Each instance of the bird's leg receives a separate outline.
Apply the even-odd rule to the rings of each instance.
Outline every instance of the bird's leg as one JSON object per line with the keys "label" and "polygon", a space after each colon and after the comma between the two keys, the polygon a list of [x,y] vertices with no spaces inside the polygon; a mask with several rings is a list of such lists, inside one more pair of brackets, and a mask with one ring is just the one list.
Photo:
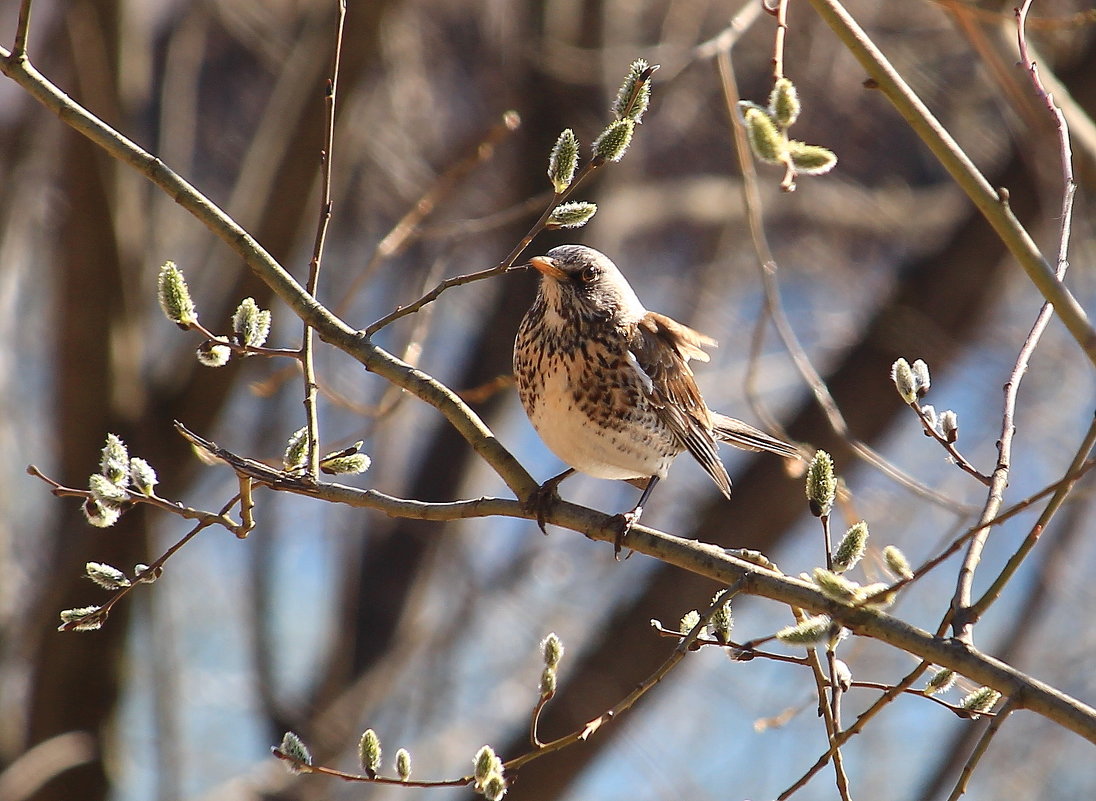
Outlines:
{"label": "bird's leg", "polygon": [[631,512],[616,515],[614,519],[621,521],[621,528],[614,540],[614,558],[618,560],[625,540],[632,526],[638,523],[643,512],[643,508],[659,480],[659,475],[650,477],[642,493],[638,503]]}
{"label": "bird's leg", "polygon": [[551,505],[560,499],[557,488],[560,482],[575,472],[575,468],[570,468],[544,482],[526,499],[523,505],[530,511],[535,511],[538,525],[543,533],[547,536],[546,525],[546,514]]}

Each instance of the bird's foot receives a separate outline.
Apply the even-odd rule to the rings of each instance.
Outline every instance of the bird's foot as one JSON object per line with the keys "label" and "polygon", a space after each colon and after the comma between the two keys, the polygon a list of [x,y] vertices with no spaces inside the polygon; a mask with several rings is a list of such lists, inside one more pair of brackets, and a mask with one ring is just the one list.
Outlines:
{"label": "bird's foot", "polygon": [[546,518],[548,511],[557,501],[561,500],[556,485],[549,481],[540,486],[525,500],[524,505],[527,510],[536,514],[537,523],[542,532],[547,536],[546,525]]}
{"label": "bird's foot", "polygon": [[[621,560],[620,555],[629,532],[639,521],[643,511],[643,506],[637,506],[630,512],[615,515],[612,519],[613,524],[619,526],[619,530],[614,539],[614,558],[617,562]],[[624,558],[630,557],[631,553],[630,551]]]}
{"label": "bird's foot", "polygon": [[555,503],[561,500],[558,490],[559,483],[574,472],[572,468],[543,483],[524,500],[523,505],[527,511],[535,513],[538,526],[546,536],[547,513]]}

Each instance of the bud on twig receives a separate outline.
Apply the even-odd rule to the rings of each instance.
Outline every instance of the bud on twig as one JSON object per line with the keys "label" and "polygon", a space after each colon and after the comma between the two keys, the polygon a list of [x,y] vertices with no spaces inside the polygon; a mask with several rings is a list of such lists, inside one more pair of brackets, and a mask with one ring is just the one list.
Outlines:
{"label": "bud on twig", "polygon": [[409,781],[411,774],[411,756],[408,750],[404,748],[400,748],[396,753],[395,762],[395,766],[397,774],[401,781]]}
{"label": "bud on twig", "polygon": [[768,112],[752,104],[741,107],[748,137],[754,155],[763,163],[778,164],[783,163],[786,152],[786,138]]}
{"label": "bud on twig", "polygon": [[[710,622],[711,631],[714,637],[722,643],[726,644],[730,642],[730,636],[734,623],[734,619],[731,610],[730,602],[728,601],[718,607],[712,616]],[[713,602],[718,598],[718,594],[713,598]]]}
{"label": "bud on twig", "polygon": [[507,787],[503,772],[503,766],[501,761],[490,746],[485,745],[475,755],[474,766],[475,790],[483,795],[490,801],[497,801],[505,795]]}
{"label": "bud on twig", "polygon": [[130,461],[130,485],[138,492],[146,496],[153,496],[155,487],[159,482],[155,471],[147,461],[138,457],[132,457]]}
{"label": "bud on twig", "polygon": [[918,397],[924,397],[927,393],[931,385],[931,380],[928,366],[924,360],[918,359],[910,366],[916,382]]}
{"label": "bud on twig", "polygon": [[197,322],[197,313],[194,305],[190,297],[188,286],[182,273],[172,261],[166,261],[161,269],[158,279],[158,301],[165,315],[173,322],[184,329]]}
{"label": "bud on twig", "polygon": [[365,473],[371,465],[371,460],[368,455],[359,453],[335,456],[321,460],[320,467],[323,473],[334,475],[351,475]]}
{"label": "bud on twig", "polygon": [[563,193],[570,185],[573,180],[578,165],[579,151],[579,142],[571,129],[565,129],[559,136],[550,153],[548,169],[547,173],[557,194]]}
{"label": "bud on twig", "polygon": [[130,460],[127,449],[123,441],[115,434],[108,433],[100,458],[100,473],[115,485],[124,486],[129,482],[130,468]]}
{"label": "bud on twig", "polygon": [[312,762],[312,755],[299,736],[292,732],[286,732],[278,749],[281,753],[300,764],[286,763],[288,770],[292,773],[299,773],[306,772],[302,766],[310,766]]}
{"label": "bud on twig", "polygon": [[611,107],[611,111],[617,120],[629,120],[637,124],[641,123],[642,116],[648,108],[650,97],[650,82],[654,72],[658,69],[658,65],[651,66],[645,59],[637,59],[629,66],[629,72],[621,86]]}
{"label": "bud on twig", "polygon": [[207,340],[199,346],[196,352],[196,356],[200,364],[206,367],[210,367],[214,368],[224,366],[228,363],[232,354],[231,348],[226,345],[218,343],[213,340]]}
{"label": "bud on twig", "polygon": [[828,516],[836,496],[837,481],[834,472],[832,459],[828,453],[822,450],[818,450],[809,464],[806,481],[806,494],[812,514],[818,517]]}
{"label": "bud on twig", "polygon": [[924,689],[925,693],[931,695],[949,690],[956,683],[956,674],[951,669],[943,668],[934,674],[927,683]]}
{"label": "bud on twig", "polygon": [[805,619],[796,625],[787,627],[777,632],[774,636],[783,643],[794,645],[814,645],[830,639],[834,623],[828,615],[817,615]]}
{"label": "bud on twig", "polygon": [[833,559],[834,570],[839,573],[843,573],[855,566],[864,555],[868,538],[868,527],[864,521],[860,521],[849,528],[838,547]]}
{"label": "bud on twig", "polygon": [[87,562],[85,566],[86,576],[101,587],[108,590],[115,590],[130,586],[132,584],[122,571],[108,564],[97,562]]}
{"label": "bud on twig", "polygon": [[958,429],[957,414],[951,410],[946,410],[940,414],[939,429],[942,436],[949,443],[953,443],[957,441],[958,437]]}
{"label": "bud on twig", "polygon": [[573,201],[560,204],[552,211],[546,223],[547,229],[574,228],[582,227],[593,217],[597,210],[596,204],[584,201]]}
{"label": "bud on twig", "polygon": [[594,159],[601,162],[607,161],[616,162],[622,158],[630,144],[633,135],[635,122],[630,117],[613,121],[598,137],[593,144],[593,151]]}
{"label": "bud on twig", "polygon": [[900,396],[905,403],[912,404],[917,400],[917,394],[918,386],[912,370],[908,362],[903,358],[899,358],[892,364],[891,377]]}
{"label": "bud on twig", "polygon": [[797,140],[788,140],[786,144],[786,151],[797,173],[807,175],[822,175],[833,169],[837,162],[837,156],[833,151],[821,146],[808,144]]}
{"label": "bud on twig", "polygon": [[883,556],[886,564],[891,571],[902,579],[908,580],[914,578],[914,573],[907,558],[899,548],[893,545],[887,545],[883,551]]}
{"label": "bud on twig", "polygon": [[371,778],[375,777],[381,766],[382,752],[379,737],[373,729],[367,729],[361,736],[359,743],[359,761],[364,772]]}
{"label": "bud on twig", "polygon": [[262,347],[268,338],[271,322],[271,311],[260,309],[253,298],[248,297],[243,300],[235,311],[232,320],[233,329],[240,344],[250,347]]}
{"label": "bud on twig", "polygon": [[283,466],[286,471],[291,471],[299,468],[303,466],[307,457],[308,439],[307,432],[307,427],[302,427],[292,434],[288,441],[287,445],[283,458]]}
{"label": "bud on twig", "polygon": [[826,597],[844,604],[850,604],[859,598],[860,585],[824,568],[818,567],[813,570],[812,577],[815,584]]}
{"label": "bud on twig", "polygon": [[799,114],[801,107],[797,91],[791,80],[785,77],[781,77],[775,81],[769,100],[769,112],[776,124],[782,128],[787,128],[795,122]]}
{"label": "bud on twig", "polygon": [[972,718],[978,718],[980,713],[984,713],[989,712],[1001,697],[1001,693],[989,687],[984,686],[967,695],[958,705],[972,713]]}
{"label": "bud on twig", "polygon": [[552,632],[545,637],[541,644],[541,648],[545,666],[552,668],[557,668],[562,658],[565,649],[558,635]]}
{"label": "bud on twig", "polygon": [[58,630],[63,631],[71,630],[76,631],[91,631],[101,629],[106,617],[100,606],[88,606],[86,607],[67,609],[60,612],[62,623]]}

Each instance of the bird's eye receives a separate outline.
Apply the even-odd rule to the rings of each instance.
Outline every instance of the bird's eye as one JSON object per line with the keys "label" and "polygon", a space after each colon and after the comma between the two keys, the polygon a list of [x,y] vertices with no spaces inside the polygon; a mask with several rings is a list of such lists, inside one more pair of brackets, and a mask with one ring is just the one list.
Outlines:
{"label": "bird's eye", "polygon": [[585,283],[591,283],[598,277],[599,273],[598,268],[592,265],[584,267],[580,274],[580,279]]}

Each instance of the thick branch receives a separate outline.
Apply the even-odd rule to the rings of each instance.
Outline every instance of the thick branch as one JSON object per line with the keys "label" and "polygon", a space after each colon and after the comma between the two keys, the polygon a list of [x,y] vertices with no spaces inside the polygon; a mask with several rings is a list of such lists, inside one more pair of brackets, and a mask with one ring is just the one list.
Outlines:
{"label": "thick branch", "polygon": [[[989,686],[1015,700],[1016,708],[1027,708],[1096,743],[1096,710],[958,640],[940,638],[879,611],[839,604],[824,597],[813,584],[772,571],[733,556],[722,548],[670,535],[638,525],[629,531],[629,547],[663,562],[709,578],[725,586],[742,582],[742,591],[821,614],[827,614],[858,635],[872,637],[942,667],[946,667],[982,685]],[[373,490],[364,490],[336,484],[312,484],[300,481],[270,479],[278,472],[254,462],[260,474],[253,477],[273,488],[358,507],[375,509],[393,516],[420,519],[447,520],[494,516],[534,519],[535,514],[516,501],[494,498],[483,498],[447,503],[431,503],[395,498]],[[550,523],[580,532],[590,539],[613,543],[620,530],[614,517],[560,500],[547,517]],[[225,459],[225,453],[214,446],[213,454]]]}

